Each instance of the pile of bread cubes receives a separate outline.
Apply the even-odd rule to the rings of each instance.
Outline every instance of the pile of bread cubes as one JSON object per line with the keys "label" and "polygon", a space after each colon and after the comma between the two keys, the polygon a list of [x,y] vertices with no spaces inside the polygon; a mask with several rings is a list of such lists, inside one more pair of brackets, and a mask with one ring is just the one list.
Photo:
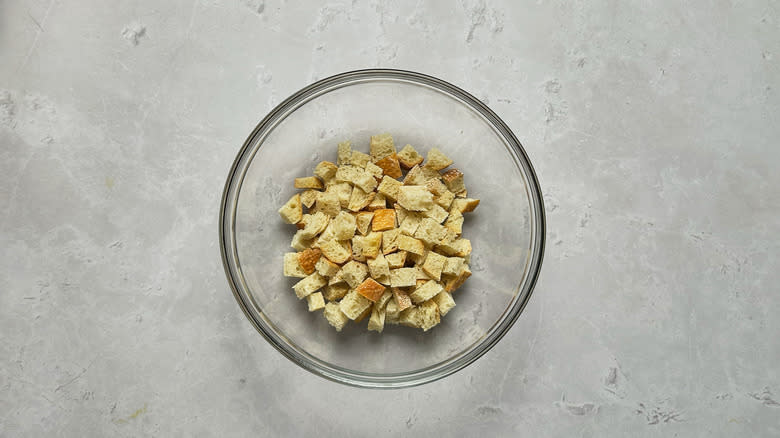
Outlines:
{"label": "pile of bread cubes", "polygon": [[297,251],[284,254],[284,276],[303,278],[293,286],[297,298],[307,298],[309,311],[322,310],[329,323],[339,332],[350,320],[358,322],[369,316],[368,329],[381,332],[386,324],[399,324],[428,331],[456,305],[451,294],[471,275],[469,260],[472,249],[470,241],[462,237],[463,214],[475,210],[480,200],[468,198],[463,173],[456,169],[444,170],[454,163],[437,148],[430,149],[426,161],[410,144],[397,151],[390,134],[379,134],[370,138],[370,155],[352,149],[350,142],[339,143],[337,164],[325,160],[317,165],[312,176],[295,179],[295,188],[305,190],[293,196],[278,212],[284,221],[298,227],[290,245]]}

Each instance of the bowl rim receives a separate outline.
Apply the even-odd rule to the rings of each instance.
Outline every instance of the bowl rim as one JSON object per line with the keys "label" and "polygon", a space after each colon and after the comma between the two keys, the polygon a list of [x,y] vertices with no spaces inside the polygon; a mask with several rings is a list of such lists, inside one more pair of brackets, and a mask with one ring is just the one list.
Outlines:
{"label": "bowl rim", "polygon": [[[231,167],[224,188],[220,206],[219,229],[220,250],[224,270],[233,294],[244,314],[259,333],[278,351],[298,366],[314,374],[335,382],[363,388],[400,388],[421,385],[446,377],[468,366],[490,350],[509,330],[527,305],[540,274],[545,249],[546,221],[543,196],[536,173],[522,145],[505,122],[485,104],[466,91],[444,80],[418,72],[396,69],[361,69],[335,74],[307,85],[280,103],[260,121],[244,142]],[[386,80],[411,83],[424,86],[454,98],[481,115],[511,148],[527,179],[526,186],[531,208],[531,236],[530,257],[526,265],[526,274],[510,304],[499,319],[483,337],[466,350],[431,366],[410,372],[389,374],[374,374],[350,370],[321,360],[298,348],[281,334],[267,328],[268,321],[248,290],[243,291],[243,275],[238,264],[233,262],[238,259],[234,235],[237,200],[246,169],[267,135],[290,114],[314,98],[345,86],[379,80]],[[259,136],[259,143],[253,152],[251,148]],[[245,163],[243,171],[238,175],[239,168]]]}

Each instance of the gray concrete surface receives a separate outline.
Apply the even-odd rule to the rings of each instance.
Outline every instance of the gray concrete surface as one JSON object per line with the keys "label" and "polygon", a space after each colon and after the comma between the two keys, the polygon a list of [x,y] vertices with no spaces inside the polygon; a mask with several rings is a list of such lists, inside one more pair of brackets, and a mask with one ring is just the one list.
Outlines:
{"label": "gray concrete surface", "polygon": [[[777,2],[575,2],[553,1],[523,2],[306,2],[250,0],[132,1],[3,0],[0,9],[0,436],[434,436],[778,436],[780,432],[780,276],[777,272],[780,228],[780,150],[780,16]],[[308,82],[345,70],[376,66],[406,68],[439,76],[475,93],[512,125],[536,165],[546,198],[549,224],[548,249],[540,283],[524,315],[499,345],[474,365],[445,380],[410,390],[379,392],[348,388],[320,379],[288,363],[250,327],[228,291],[216,245],[218,201],[227,170],[246,135],[273,105]]]}

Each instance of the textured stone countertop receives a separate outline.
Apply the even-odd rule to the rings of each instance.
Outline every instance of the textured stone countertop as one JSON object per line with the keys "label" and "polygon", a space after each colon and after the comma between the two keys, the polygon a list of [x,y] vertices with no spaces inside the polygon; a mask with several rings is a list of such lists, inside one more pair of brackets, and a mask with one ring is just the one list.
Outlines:
{"label": "textured stone countertop", "polygon": [[[232,0],[140,1],[5,0],[0,9],[0,436],[477,436],[780,436],[780,171],[780,8],[775,2],[699,2],[689,7],[641,2],[334,1]],[[245,136],[274,105],[309,82],[346,70],[379,66],[416,70],[454,82],[489,104],[515,130],[535,165],[545,196],[549,231],[543,272],[529,305],[508,335],[478,362],[441,381],[404,391],[368,391],[334,384],[292,365],[255,332],[230,295],[217,248],[217,213],[225,176]]]}

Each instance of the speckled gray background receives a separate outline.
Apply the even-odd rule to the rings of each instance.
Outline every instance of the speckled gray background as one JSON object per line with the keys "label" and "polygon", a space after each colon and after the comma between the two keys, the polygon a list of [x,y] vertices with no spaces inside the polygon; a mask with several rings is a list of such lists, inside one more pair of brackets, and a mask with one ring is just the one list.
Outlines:
{"label": "speckled gray background", "polygon": [[[777,272],[780,228],[780,151],[780,17],[777,2],[696,2],[688,7],[641,2],[334,2],[330,3],[256,0],[130,1],[2,0],[0,12],[0,436],[242,436],[309,435],[510,436],[777,436],[780,432],[780,276]],[[548,209],[548,249],[541,279],[524,315],[499,345],[472,366],[442,381],[408,390],[378,392],[342,387],[290,365],[252,329],[229,293],[216,246],[218,205],[224,178],[238,148],[254,125],[274,104],[310,81],[345,70],[375,66],[405,68],[437,75],[475,93],[512,125],[537,167]]]}

